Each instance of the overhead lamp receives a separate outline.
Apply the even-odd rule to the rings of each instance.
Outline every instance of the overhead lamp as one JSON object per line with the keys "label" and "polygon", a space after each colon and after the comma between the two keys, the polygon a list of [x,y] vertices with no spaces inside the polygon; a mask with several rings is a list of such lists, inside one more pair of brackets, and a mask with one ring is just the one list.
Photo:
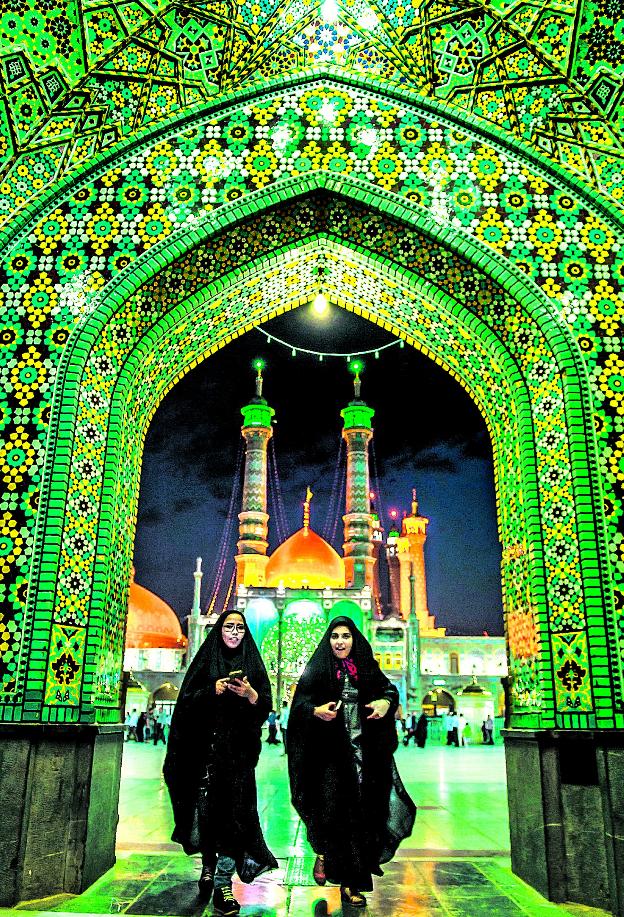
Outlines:
{"label": "overhead lamp", "polygon": [[329,304],[327,298],[324,294],[320,293],[314,298],[312,306],[315,314],[319,316],[323,316],[327,312]]}

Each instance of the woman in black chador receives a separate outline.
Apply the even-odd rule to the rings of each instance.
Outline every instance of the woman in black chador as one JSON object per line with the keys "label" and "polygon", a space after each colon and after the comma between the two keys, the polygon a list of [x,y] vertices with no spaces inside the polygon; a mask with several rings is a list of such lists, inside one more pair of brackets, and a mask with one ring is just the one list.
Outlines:
{"label": "woman in black chador", "polygon": [[349,618],[339,617],[332,621],[305,669],[294,694],[288,726],[288,761],[293,805],[306,825],[309,841],[317,856],[313,872],[316,883],[322,886],[328,881],[340,884],[342,901],[356,907],[364,907],[367,902],[362,892],[372,890],[372,874],[381,875],[380,865],[391,860],[401,840],[411,835],[416,809],[401,781],[392,756],[398,745],[394,714],[398,705],[398,692],[378,667],[368,642]]}
{"label": "woman in black chador", "polygon": [[164,768],[164,773],[176,821],[172,839],[180,843],[188,854],[201,852],[203,868],[199,882],[200,895],[208,900],[214,888],[214,906],[217,914],[238,915],[240,907],[232,893],[232,878],[235,868],[242,882],[250,883],[261,873],[278,865],[266,844],[258,819],[255,771],[261,748],[261,727],[272,706],[270,685],[264,664],[243,616],[237,612],[226,612],[220,616],[193,661],[183,682],[173,716]]}

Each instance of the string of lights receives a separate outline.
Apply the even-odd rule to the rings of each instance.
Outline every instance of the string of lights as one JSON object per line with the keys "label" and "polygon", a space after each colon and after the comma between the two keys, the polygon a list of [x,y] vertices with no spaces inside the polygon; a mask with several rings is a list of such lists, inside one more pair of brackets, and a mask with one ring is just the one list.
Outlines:
{"label": "string of lights", "polygon": [[278,540],[280,544],[284,542],[290,533],[284,505],[280,479],[278,470],[275,447],[273,437],[268,442],[268,478],[271,495]]}
{"label": "string of lights", "polygon": [[244,449],[241,441],[239,444],[231,494],[219,548],[213,572],[211,595],[206,612],[207,616],[213,612],[221,590],[224,574],[228,565],[231,561],[231,553],[232,538],[234,527],[235,509],[238,504],[241,485],[241,474]]}
{"label": "string of lights", "polygon": [[401,339],[396,339],[384,345],[366,350],[345,352],[332,352],[320,351],[299,346],[288,342],[268,332],[260,326],[255,329],[261,333],[269,344],[274,342],[290,350],[293,357],[300,353],[317,357],[321,363],[325,358],[338,358],[350,361],[355,358],[373,355],[377,360],[382,352],[398,345],[401,350],[404,346],[404,341]]}
{"label": "string of lights", "polygon": [[332,486],[327,514],[323,530],[323,537],[327,540],[331,541],[332,537],[332,532],[335,532],[336,526],[335,518],[340,511],[340,506],[338,502],[338,495],[339,485],[343,479],[341,474],[344,470],[345,461],[344,457],[345,447],[344,439],[340,435],[338,453],[333,477]]}

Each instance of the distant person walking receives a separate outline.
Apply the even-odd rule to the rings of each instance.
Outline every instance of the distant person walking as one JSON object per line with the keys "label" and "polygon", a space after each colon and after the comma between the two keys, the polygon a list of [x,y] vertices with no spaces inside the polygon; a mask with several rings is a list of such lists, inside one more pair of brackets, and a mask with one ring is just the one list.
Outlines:
{"label": "distant person walking", "polygon": [[416,724],[415,731],[415,739],[416,743],[419,748],[424,748],[426,744],[428,733],[428,718],[426,714],[422,712]]}
{"label": "distant person walking", "polygon": [[459,747],[460,742],[459,731],[460,720],[457,712],[453,712],[449,717],[450,727],[450,740],[447,744],[457,747]]}
{"label": "distant person walking", "polygon": [[126,730],[126,739],[128,740],[133,739],[138,742],[136,730],[138,722],[138,713],[135,707],[127,714],[125,722]]}
{"label": "distant person walking", "polygon": [[147,715],[145,711],[142,711],[138,717],[136,728],[136,738],[139,743],[143,743],[145,739],[145,733],[147,721]]}
{"label": "distant person walking", "polygon": [[416,743],[416,716],[414,712],[407,718],[406,724],[406,728],[405,733],[403,739],[403,745],[407,747],[409,744],[410,739],[414,738],[414,743]]}
{"label": "distant person walking", "polygon": [[277,738],[277,716],[275,711],[271,710],[267,718],[268,728],[268,736],[265,743],[275,745],[280,744]]}
{"label": "distant person walking", "polygon": [[489,714],[484,723],[484,740],[485,744],[490,745],[494,745],[493,733],[494,731],[494,722],[492,717]]}
{"label": "distant person walking", "polygon": [[453,712],[449,711],[446,715],[446,745],[451,747],[454,743],[453,738]]}
{"label": "distant person walking", "polygon": [[282,701],[282,709],[280,715],[279,722],[283,745],[283,754],[287,754],[287,736],[288,722],[290,714],[290,708],[287,700]]}
{"label": "distant person walking", "polygon": [[164,709],[160,709],[153,712],[153,743],[155,747],[159,741],[166,745],[165,730],[166,715]]}

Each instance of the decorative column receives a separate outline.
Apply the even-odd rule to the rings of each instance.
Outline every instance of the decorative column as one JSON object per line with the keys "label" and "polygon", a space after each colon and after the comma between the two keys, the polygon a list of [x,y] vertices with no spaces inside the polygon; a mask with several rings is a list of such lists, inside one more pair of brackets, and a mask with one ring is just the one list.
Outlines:
{"label": "decorative column", "polygon": [[419,514],[415,488],[412,492],[411,513],[402,519],[402,531],[397,545],[400,570],[401,615],[407,620],[413,604],[417,616],[421,635],[444,634],[444,629],[436,628],[435,617],[429,613],[427,595],[424,550],[429,519]]}
{"label": "decorative column", "polygon": [[347,469],[345,514],[343,518],[344,526],[344,542],[345,584],[347,588],[360,588],[366,585],[374,588],[374,552],[372,523],[370,509],[370,493],[368,447],[373,435],[371,423],[375,411],[360,399],[360,373],[363,367],[361,362],[353,361],[350,368],[354,374],[354,398],[341,413],[344,423],[342,434],[347,446]]}
{"label": "decorative column", "polygon": [[373,611],[374,617],[380,620],[384,618],[384,612],[380,579],[381,566],[380,561],[384,546],[384,530],[374,504],[375,499],[375,495],[371,490],[370,495],[371,519],[373,547]]}
{"label": "decorative column", "polygon": [[418,705],[416,709],[420,710],[420,704],[422,697],[420,685],[421,666],[420,651],[420,624],[416,609],[416,587],[417,579],[413,563],[409,576],[410,594],[410,611],[407,622],[407,647],[408,651],[407,662],[407,689],[406,694],[409,709],[413,709],[414,701]]}
{"label": "decorative column", "polygon": [[412,492],[411,514],[403,519],[403,533],[408,539],[411,562],[410,576],[414,576],[413,591],[415,614],[424,622],[428,616],[428,608],[424,551],[424,546],[427,535],[428,518],[419,515],[415,488]]}
{"label": "decorative column", "polygon": [[188,619],[188,643],[186,665],[188,667],[198,651],[201,645],[204,632],[204,628],[200,622],[201,610],[201,585],[203,574],[201,567],[203,558],[199,557],[196,560],[196,568],[193,574],[194,578],[194,592],[193,603],[191,613]]}
{"label": "decorative column", "polygon": [[392,509],[390,516],[392,520],[391,527],[386,540],[386,559],[388,568],[389,590],[389,600],[390,606],[393,612],[398,615],[402,613],[401,594],[401,575],[399,557],[398,553],[399,547],[400,534],[396,527],[397,523],[397,511]]}
{"label": "decorative column", "polygon": [[251,402],[242,408],[243,424],[241,432],[245,442],[245,463],[242,508],[239,514],[239,539],[237,543],[236,570],[236,585],[263,586],[265,581],[265,571],[268,560],[267,553],[268,541],[267,484],[267,447],[272,434],[272,419],[275,413],[262,396],[264,361],[258,360],[253,363],[256,370],[256,393]]}

